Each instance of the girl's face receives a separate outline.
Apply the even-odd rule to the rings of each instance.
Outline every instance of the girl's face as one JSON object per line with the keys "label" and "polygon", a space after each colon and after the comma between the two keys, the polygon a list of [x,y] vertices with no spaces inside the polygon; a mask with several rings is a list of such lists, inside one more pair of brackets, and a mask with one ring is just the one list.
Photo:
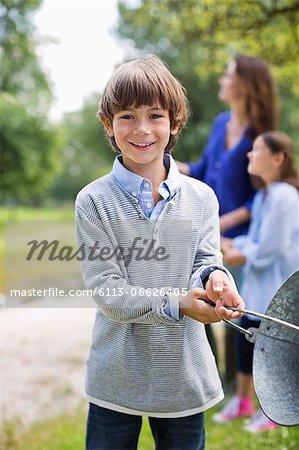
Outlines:
{"label": "girl's face", "polygon": [[219,79],[220,89],[218,97],[221,100],[229,103],[235,101],[241,97],[245,97],[246,93],[242,80],[236,73],[236,61],[231,61],[227,67],[225,72],[221,78]]}
{"label": "girl's face", "polygon": [[284,158],[284,155],[281,153],[272,153],[268,146],[265,143],[261,136],[254,141],[252,150],[248,154],[249,161],[248,168],[248,172],[249,174],[258,176],[262,178],[266,184],[276,181],[280,180],[280,168]]}

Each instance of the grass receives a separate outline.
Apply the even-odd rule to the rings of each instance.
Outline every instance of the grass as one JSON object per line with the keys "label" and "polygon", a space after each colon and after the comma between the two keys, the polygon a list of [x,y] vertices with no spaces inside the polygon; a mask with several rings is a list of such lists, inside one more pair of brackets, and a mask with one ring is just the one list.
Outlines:
{"label": "grass", "polygon": [[[4,423],[0,432],[0,449],[11,450],[84,450],[86,411],[86,404],[79,407],[72,416],[63,415],[53,419],[34,424],[28,431],[22,431],[19,421]],[[144,450],[154,450],[154,442],[147,422],[144,418],[144,422],[139,440],[139,449]]]}
{"label": "grass", "polygon": [[[0,448],[5,450],[84,450],[85,418],[86,404],[79,407],[72,416],[61,416],[54,419],[41,422],[34,425],[27,431],[22,431],[19,423],[5,423],[1,434],[0,435]],[[263,433],[253,435],[242,430],[244,420],[240,419],[230,424],[220,425],[214,424],[211,419],[212,415],[221,407],[214,408],[206,413],[206,450],[297,450],[299,439],[299,427],[292,427],[290,428],[282,427]],[[138,450],[154,450],[154,442],[152,437],[147,419],[144,419],[141,434],[139,440]]]}
{"label": "grass", "polygon": [[14,208],[12,207],[0,207],[0,293],[5,291],[5,228],[10,221],[22,221],[49,220],[74,221],[74,206],[70,204],[54,208],[55,207],[47,208],[19,207]]}

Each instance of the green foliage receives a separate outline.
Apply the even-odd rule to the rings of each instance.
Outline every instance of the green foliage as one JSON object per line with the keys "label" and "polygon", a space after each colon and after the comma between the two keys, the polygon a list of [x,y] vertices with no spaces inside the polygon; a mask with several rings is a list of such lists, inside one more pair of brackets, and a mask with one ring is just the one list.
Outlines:
{"label": "green foliage", "polygon": [[57,154],[59,139],[55,131],[47,122],[46,118],[51,98],[51,93],[47,79],[39,64],[36,54],[36,46],[37,42],[34,36],[34,28],[31,21],[32,14],[40,5],[40,0],[2,0],[0,7],[0,42],[1,46],[0,57],[1,72],[0,91],[0,115],[1,172],[2,202],[16,202],[37,203],[44,196],[59,168]]}
{"label": "green foliage", "polygon": [[281,87],[281,103],[280,108],[281,110],[280,127],[282,130],[290,135],[294,141],[298,162],[299,160],[299,125],[298,102],[298,98],[294,97],[288,90]]}
{"label": "green foliage", "polygon": [[0,7],[0,45],[1,49],[0,56],[1,73],[0,86],[0,91],[6,92],[16,97],[19,101],[28,106],[30,105],[30,112],[34,114],[46,114],[51,100],[51,95],[47,79],[39,64],[36,54],[36,39],[33,34],[34,28],[31,19],[32,13],[41,6],[41,0],[2,0]]}
{"label": "green foliage", "polygon": [[[147,52],[155,51],[159,54],[174,58],[183,52],[195,53],[197,62],[194,68],[196,73],[202,78],[219,73],[228,59],[228,55],[237,52],[247,53],[261,56],[267,59],[272,64],[278,79],[285,85],[291,83],[290,87],[297,89],[297,79],[299,42],[297,32],[297,27],[299,16],[299,0],[268,0],[260,1],[244,0],[236,4],[236,0],[188,0],[182,1],[165,0],[158,2],[154,0],[141,0],[135,8],[130,7],[128,2],[124,0],[119,2],[120,21],[118,31],[120,35],[133,40],[137,48]],[[184,69],[189,70],[194,66],[187,65]]]}
{"label": "green foliage", "polygon": [[57,135],[54,130],[50,128],[45,119],[33,115],[28,112],[25,105],[12,96],[3,92],[0,96],[0,140],[2,157],[0,173],[1,179],[2,194],[1,203],[5,200],[10,200],[26,202],[26,201],[37,202],[43,195],[51,184],[53,176],[57,173],[59,166],[57,159],[57,151],[59,143]]}
{"label": "green foliage", "polygon": [[[57,206],[50,208],[16,207],[0,207],[0,293],[5,292],[6,279],[5,264],[5,228],[9,221],[26,221],[24,220],[33,221],[42,221],[40,220],[48,221],[61,220],[59,221],[74,220],[74,207],[73,203],[66,203],[57,208]],[[0,448],[2,450],[1,445]]]}
{"label": "green foliage", "polygon": [[115,154],[112,150],[106,138],[102,127],[97,117],[98,95],[92,94],[86,100],[81,111],[65,114],[64,119],[60,127],[60,132],[64,139],[64,145],[61,151],[60,159],[63,169],[60,175],[56,178],[51,191],[51,195],[57,199],[68,199],[73,200],[80,189],[88,183],[104,175],[110,171]]}
{"label": "green foliage", "polygon": [[[227,107],[218,101],[218,85],[217,80],[222,73],[229,59],[236,53],[241,53],[263,57],[269,62],[283,94],[282,105],[282,128],[290,134],[297,142],[298,138],[294,116],[297,107],[292,97],[299,95],[298,84],[298,69],[299,41],[297,33],[297,25],[299,17],[299,0],[258,1],[244,0],[238,3],[234,0],[164,0],[160,2],[153,0],[141,0],[132,8],[130,1],[123,0],[118,2],[120,18],[116,30],[117,34],[134,45],[134,57],[147,53],[154,53],[160,56],[168,65],[170,69],[186,88],[193,114],[189,122],[188,128],[182,135],[175,149],[175,158],[182,160],[196,160],[200,155],[215,115]],[[287,121],[286,117],[291,117],[291,122]]]}

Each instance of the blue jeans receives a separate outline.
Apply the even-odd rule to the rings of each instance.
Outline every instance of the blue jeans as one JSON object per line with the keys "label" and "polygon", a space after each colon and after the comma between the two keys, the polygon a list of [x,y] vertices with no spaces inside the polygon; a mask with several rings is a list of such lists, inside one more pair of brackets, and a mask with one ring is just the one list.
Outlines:
{"label": "blue jeans", "polygon": [[[87,423],[86,446],[86,450],[137,450],[138,440],[142,422],[142,417],[133,415],[126,414],[103,408],[90,403]],[[204,450],[205,445],[204,424],[204,416],[202,412],[191,416],[180,418],[155,418],[149,417],[149,422],[156,445],[156,450]]]}

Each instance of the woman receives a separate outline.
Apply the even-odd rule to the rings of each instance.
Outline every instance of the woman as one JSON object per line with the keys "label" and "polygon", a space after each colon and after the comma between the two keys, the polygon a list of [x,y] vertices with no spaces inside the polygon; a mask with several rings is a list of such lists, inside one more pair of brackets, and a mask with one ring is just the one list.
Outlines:
{"label": "woman", "polygon": [[219,114],[215,121],[201,159],[195,163],[187,163],[177,162],[180,172],[205,182],[213,188],[217,196],[220,207],[220,225],[222,235],[230,238],[247,233],[250,214],[250,209],[254,191],[247,169],[248,162],[247,154],[251,149],[254,138],[259,134],[268,130],[274,130],[277,126],[278,111],[276,87],[268,66],[266,62],[260,58],[241,55],[237,55],[229,64],[224,74],[220,79],[220,85],[219,98],[230,106],[230,111]]}
{"label": "woman", "polygon": [[[222,241],[222,249],[224,256],[224,261],[232,265],[244,264],[244,278],[241,294],[248,309],[264,313],[277,290],[289,276],[299,268],[299,251],[298,247],[299,229],[298,223],[299,199],[297,190],[299,185],[298,172],[295,161],[295,150],[291,140],[284,132],[265,132],[254,141],[253,149],[248,155],[249,161],[248,172],[261,178],[264,184],[255,197],[252,208],[252,217],[248,235]],[[237,334],[237,358],[238,364],[236,396],[231,399],[221,412],[214,416],[214,420],[218,422],[228,422],[243,416],[251,416],[253,412],[252,391],[252,374],[253,344],[247,341],[243,335]],[[254,432],[264,431],[277,427],[259,410],[252,418],[247,430]],[[254,326],[258,327],[260,322],[256,320],[251,316],[245,315],[240,320],[240,326],[247,328]]]}

